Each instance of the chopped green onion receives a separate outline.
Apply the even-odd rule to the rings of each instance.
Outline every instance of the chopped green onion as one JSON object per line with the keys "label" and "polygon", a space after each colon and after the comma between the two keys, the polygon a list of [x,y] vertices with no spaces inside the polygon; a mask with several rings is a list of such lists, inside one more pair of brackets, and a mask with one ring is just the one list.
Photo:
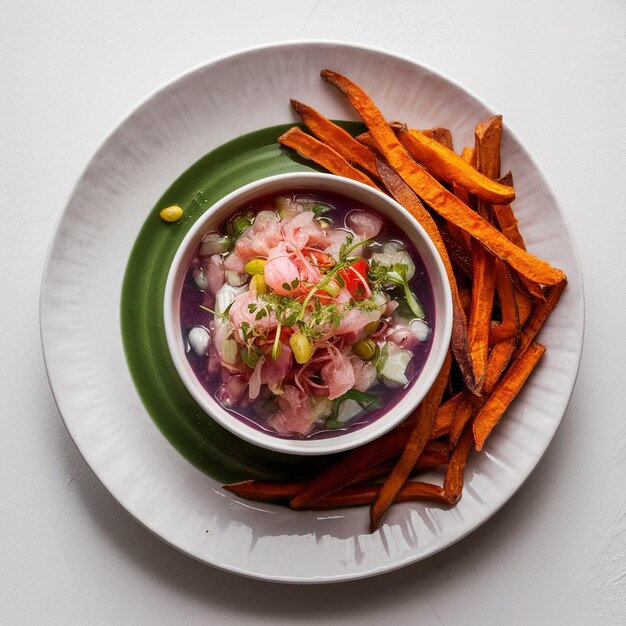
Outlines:
{"label": "chopped green onion", "polygon": [[239,238],[245,231],[245,230],[251,226],[253,221],[248,217],[241,214],[236,216],[229,222],[227,226],[227,230],[231,236],[235,239]]}

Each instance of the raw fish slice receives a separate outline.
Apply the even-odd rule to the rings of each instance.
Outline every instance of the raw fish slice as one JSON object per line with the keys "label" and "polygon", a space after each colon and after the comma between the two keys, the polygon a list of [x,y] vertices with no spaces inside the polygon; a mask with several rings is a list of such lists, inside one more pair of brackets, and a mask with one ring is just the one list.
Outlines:
{"label": "raw fish slice", "polygon": [[365,361],[354,355],[349,358],[354,372],[355,382],[353,388],[358,391],[365,392],[377,381],[377,372],[375,366],[370,363]]}
{"label": "raw fish slice", "polygon": [[333,400],[339,397],[354,387],[355,383],[355,373],[351,362],[348,356],[339,350],[330,346],[329,349],[329,362],[322,368],[320,372],[322,379],[328,388],[328,399]]}
{"label": "raw fish slice", "polygon": [[308,435],[312,430],[315,423],[312,413],[311,405],[309,397],[303,392],[291,385],[287,385],[282,396],[278,396],[279,411],[269,419],[268,425],[282,435]]}

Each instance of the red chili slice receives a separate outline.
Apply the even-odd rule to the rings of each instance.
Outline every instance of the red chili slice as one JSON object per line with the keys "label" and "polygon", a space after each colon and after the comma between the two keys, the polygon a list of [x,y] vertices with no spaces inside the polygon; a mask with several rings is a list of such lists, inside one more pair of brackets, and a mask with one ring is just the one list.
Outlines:
{"label": "red chili slice", "polygon": [[367,275],[369,268],[367,261],[363,259],[359,259],[347,268],[340,270],[338,274],[344,282],[346,287],[352,296],[356,299],[363,299],[367,297],[365,285],[369,285],[367,279]]}

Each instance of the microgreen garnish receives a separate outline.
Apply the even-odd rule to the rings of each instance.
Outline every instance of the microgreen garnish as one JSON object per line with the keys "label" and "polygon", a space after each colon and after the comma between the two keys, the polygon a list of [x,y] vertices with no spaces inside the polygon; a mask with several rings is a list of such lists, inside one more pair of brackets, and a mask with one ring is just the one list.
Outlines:
{"label": "microgreen garnish", "polygon": [[317,202],[309,207],[316,217],[323,215],[332,211],[333,207],[330,205]]}

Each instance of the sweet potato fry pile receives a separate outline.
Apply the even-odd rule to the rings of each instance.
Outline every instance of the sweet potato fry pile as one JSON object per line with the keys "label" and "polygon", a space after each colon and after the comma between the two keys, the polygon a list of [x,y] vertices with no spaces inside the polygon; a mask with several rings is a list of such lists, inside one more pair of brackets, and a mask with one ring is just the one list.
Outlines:
{"label": "sweet potato fry pile", "polygon": [[[378,529],[389,507],[395,502],[421,500],[448,507],[456,503],[462,495],[464,470],[471,450],[480,451],[546,350],[534,340],[556,305],[567,283],[565,273],[527,251],[511,203],[516,198],[511,172],[502,176],[500,150],[503,129],[501,115],[479,121],[475,129],[475,144],[455,154],[450,130],[441,128],[417,130],[399,122],[388,122],[368,94],[346,77],[331,70],[322,70],[321,77],[346,97],[368,129],[355,138],[310,106],[292,99],[291,103],[310,135],[296,125],[278,138],[279,143],[340,176],[348,177],[386,191],[421,223],[440,254],[449,279],[453,303],[453,330],[449,354],[437,379],[421,405],[402,424],[380,438],[350,452],[319,475],[304,482],[245,481],[224,486],[241,498],[283,504],[298,510],[370,505],[370,531]],[[440,485],[417,478],[427,472],[429,477],[440,475]]]}

